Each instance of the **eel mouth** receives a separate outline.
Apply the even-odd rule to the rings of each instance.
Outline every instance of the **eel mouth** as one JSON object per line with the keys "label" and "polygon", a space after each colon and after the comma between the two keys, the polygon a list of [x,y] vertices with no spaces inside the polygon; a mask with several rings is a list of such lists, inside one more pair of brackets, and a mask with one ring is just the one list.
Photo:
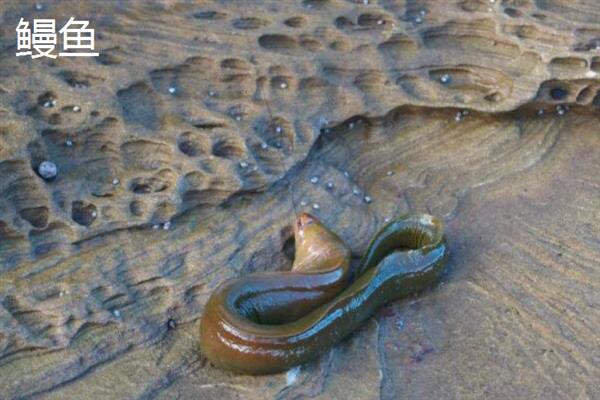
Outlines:
{"label": "eel mouth", "polygon": [[298,216],[296,221],[298,229],[302,229],[309,225],[310,225],[315,221],[315,217],[307,213],[303,212]]}

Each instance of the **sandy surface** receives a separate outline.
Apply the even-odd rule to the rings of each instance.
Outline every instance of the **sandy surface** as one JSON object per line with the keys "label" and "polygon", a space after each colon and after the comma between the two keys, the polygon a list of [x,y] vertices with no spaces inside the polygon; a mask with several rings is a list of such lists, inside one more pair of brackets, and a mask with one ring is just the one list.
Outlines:
{"label": "sandy surface", "polygon": [[[240,2],[226,1],[45,1],[40,3],[5,0],[0,5],[0,399],[34,398],[327,399],[600,399],[600,116],[600,10],[594,0],[451,0],[361,1],[325,0]],[[389,304],[351,337],[313,362],[284,374],[261,377],[238,376],[213,368],[198,350],[198,320],[209,294],[223,279],[240,274],[290,268],[292,217],[301,210],[313,212],[350,244],[357,258],[386,218],[407,212],[429,212],[445,218],[451,250],[449,270],[438,286],[419,297]],[[15,28],[19,18],[56,18],[59,27],[71,16],[92,21],[100,58],[37,60],[15,57]],[[57,179],[46,181],[35,172],[44,159],[58,165]]]}

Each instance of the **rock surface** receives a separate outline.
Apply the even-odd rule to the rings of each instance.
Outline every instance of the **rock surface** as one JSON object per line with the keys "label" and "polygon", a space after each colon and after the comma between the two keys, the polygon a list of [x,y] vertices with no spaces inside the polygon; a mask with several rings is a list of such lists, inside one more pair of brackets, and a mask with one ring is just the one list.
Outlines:
{"label": "rock surface", "polygon": [[[341,399],[508,398],[598,399],[600,368],[600,136],[599,132],[600,12],[595,0],[397,0],[214,1],[30,2],[7,0],[0,8],[0,399],[63,398]],[[209,294],[222,280],[238,274],[289,268],[292,218],[301,210],[313,212],[350,244],[357,258],[366,247],[368,238],[390,217],[407,212],[429,212],[445,218],[452,256],[442,283],[420,297],[390,304],[352,336],[316,361],[283,374],[261,377],[238,376],[214,369],[198,350],[198,320]],[[59,27],[71,16],[92,21],[99,58],[28,59],[15,56],[15,28],[20,18],[56,18]],[[57,177],[44,181],[37,172],[44,160],[57,165]]]}

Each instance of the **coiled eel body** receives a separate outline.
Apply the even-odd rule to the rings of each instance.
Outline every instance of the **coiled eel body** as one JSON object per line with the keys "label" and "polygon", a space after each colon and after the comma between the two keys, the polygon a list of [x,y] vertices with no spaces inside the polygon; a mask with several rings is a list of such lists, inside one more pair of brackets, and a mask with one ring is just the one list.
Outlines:
{"label": "coiled eel body", "polygon": [[354,271],[350,270],[350,251],[340,239],[309,214],[300,214],[294,226],[296,246],[295,260],[290,272],[264,273],[230,279],[221,284],[211,296],[203,312],[200,328],[200,343],[203,354],[215,365],[221,368],[248,374],[267,374],[285,370],[319,356],[323,351],[350,334],[385,303],[419,292],[437,280],[443,270],[448,251],[441,220],[429,215],[409,215],[390,222],[377,233]]}

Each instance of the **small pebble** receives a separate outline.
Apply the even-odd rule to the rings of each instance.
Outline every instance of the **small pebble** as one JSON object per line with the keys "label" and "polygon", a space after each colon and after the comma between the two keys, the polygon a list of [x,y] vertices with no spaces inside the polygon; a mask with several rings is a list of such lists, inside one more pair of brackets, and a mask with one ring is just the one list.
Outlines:
{"label": "small pebble", "polygon": [[314,184],[317,184],[319,182],[319,178],[316,176],[314,176],[310,178],[310,182]]}
{"label": "small pebble", "polygon": [[114,309],[116,310],[113,310],[113,315],[117,318],[121,317],[120,316],[120,311],[118,309]]}
{"label": "small pebble", "polygon": [[95,218],[97,217],[97,213],[96,211],[92,211],[91,216],[93,217],[91,218]]}
{"label": "small pebble", "polygon": [[75,105],[75,106],[72,107],[72,111],[75,112],[80,112],[81,110],[80,106]]}
{"label": "small pebble", "polygon": [[393,171],[390,170],[386,172],[386,175],[389,176],[393,175]]}
{"label": "small pebble", "polygon": [[56,164],[50,161],[43,161],[38,167],[38,172],[39,174],[42,178],[47,180],[55,178],[57,174],[57,168]]}
{"label": "small pebble", "polygon": [[544,114],[544,110],[543,109],[539,109],[537,112],[537,113],[538,116],[542,116]]}
{"label": "small pebble", "polygon": [[73,143],[71,139],[66,139],[65,144],[65,145],[69,147],[73,146]]}
{"label": "small pebble", "polygon": [[54,107],[56,105],[56,101],[55,99],[51,99],[44,102],[43,107],[48,108]]}
{"label": "small pebble", "polygon": [[391,221],[391,218],[389,217],[385,217],[384,219],[384,223],[385,221],[386,223]]}
{"label": "small pebble", "polygon": [[312,208],[316,210],[320,209],[320,207],[318,203],[313,203]]}
{"label": "small pebble", "polygon": [[38,12],[39,11],[43,10],[43,5],[41,3],[37,3],[35,4],[35,8]]}
{"label": "small pebble", "polygon": [[333,182],[328,182],[326,186],[327,186],[328,189],[332,189],[334,186]]}
{"label": "small pebble", "polygon": [[169,319],[167,323],[167,327],[172,330],[176,328],[176,322],[173,318]]}
{"label": "small pebble", "polygon": [[280,85],[280,88],[285,89],[288,87],[288,84],[284,82],[283,81]]}
{"label": "small pebble", "polygon": [[354,128],[354,123],[352,122],[350,122],[348,126],[351,130],[352,129]]}
{"label": "small pebble", "polygon": [[452,78],[451,77],[449,74],[444,74],[440,76],[440,82],[444,84],[450,83]]}
{"label": "small pebble", "polygon": [[355,188],[354,190],[353,188],[353,194],[358,196],[359,194],[360,196],[360,190]]}
{"label": "small pebble", "polygon": [[244,161],[241,161],[239,164],[241,168],[246,168],[248,167],[248,163]]}
{"label": "small pebble", "polygon": [[363,0],[363,4],[366,5],[368,5],[369,4],[369,0]]}
{"label": "small pebble", "polygon": [[116,186],[117,185],[121,182],[120,181],[118,178],[114,178],[112,182],[112,184]]}
{"label": "small pebble", "polygon": [[304,207],[305,206],[308,204],[307,202],[303,200],[303,201],[300,202],[300,205]]}
{"label": "small pebble", "polygon": [[169,221],[168,221],[164,223],[163,226],[163,230],[169,230],[171,226],[171,222]]}
{"label": "small pebble", "polygon": [[461,112],[457,112],[455,117],[455,121],[460,122],[462,118],[462,114]]}
{"label": "small pebble", "polygon": [[267,143],[262,142],[264,143],[261,144],[261,148],[263,149],[267,149],[268,147]]}
{"label": "small pebble", "polygon": [[168,89],[168,91],[171,95],[172,94],[176,93],[176,87],[172,86],[171,85]]}
{"label": "small pebble", "polygon": [[276,133],[282,133],[283,130],[281,126],[277,126],[275,129]]}
{"label": "small pebble", "polygon": [[216,96],[216,92],[211,90],[210,92],[209,90],[209,96],[213,97]]}
{"label": "small pebble", "polygon": [[158,230],[160,227],[160,225],[158,224],[154,224],[152,227],[153,230]]}
{"label": "small pebble", "polygon": [[414,22],[418,24],[422,23],[422,18],[419,16],[417,16],[414,20]]}
{"label": "small pebble", "polygon": [[345,171],[343,172],[344,176],[349,177],[350,175],[348,171]]}
{"label": "small pebble", "polygon": [[557,114],[561,116],[565,114],[567,110],[564,106],[560,105],[559,104],[556,108],[556,110]]}
{"label": "small pebble", "polygon": [[372,202],[372,198],[369,196],[365,196],[364,199],[365,203],[367,203],[367,204]]}

